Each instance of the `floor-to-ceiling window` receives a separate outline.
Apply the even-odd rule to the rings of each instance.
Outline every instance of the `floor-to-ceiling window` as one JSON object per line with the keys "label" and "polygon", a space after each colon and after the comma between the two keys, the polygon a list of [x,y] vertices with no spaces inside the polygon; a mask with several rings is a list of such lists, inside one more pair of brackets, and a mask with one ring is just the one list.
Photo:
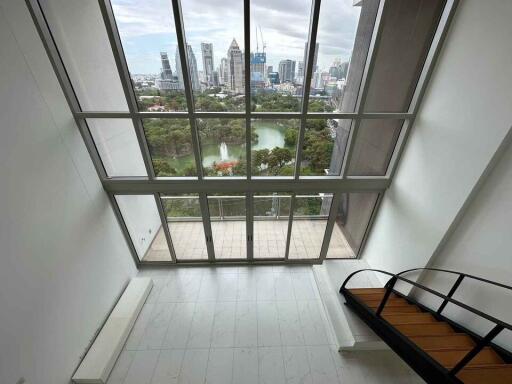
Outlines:
{"label": "floor-to-ceiling window", "polygon": [[409,0],[269,0],[182,1],[112,0],[28,0],[32,14],[100,178],[107,191],[137,263],[286,261],[291,262],[318,262],[326,258],[355,258],[361,253],[380,199],[391,181],[437,55],[454,0],[413,1]]}

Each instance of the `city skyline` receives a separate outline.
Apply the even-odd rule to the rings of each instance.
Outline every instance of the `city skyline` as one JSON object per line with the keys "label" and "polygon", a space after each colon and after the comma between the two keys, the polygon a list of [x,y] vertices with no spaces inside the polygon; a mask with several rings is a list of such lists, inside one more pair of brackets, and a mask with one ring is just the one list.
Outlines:
{"label": "city skyline", "polygon": [[[123,47],[133,74],[159,74],[161,65],[157,52],[174,52],[176,48],[176,40],[172,10],[169,0],[156,0],[150,4],[141,0],[112,0],[114,12],[123,43]],[[258,43],[261,53],[263,40],[266,44],[267,64],[277,68],[281,60],[288,59],[298,62],[303,60],[304,45],[308,38],[307,33],[309,21],[310,1],[275,0],[253,0],[251,4],[251,27],[261,27],[263,38],[258,34]],[[243,2],[236,0],[202,2],[198,0],[188,0],[182,3],[184,25],[187,41],[197,56],[201,51],[201,43],[213,44],[213,54],[214,70],[218,68],[231,41],[235,38],[243,52]],[[318,68],[327,70],[336,57],[347,61],[351,54],[360,8],[353,6],[352,0],[324,0],[322,4],[317,42],[322,46],[318,55]],[[256,52],[256,30],[251,32],[251,52]],[[198,60],[198,71],[204,72],[202,60]]]}

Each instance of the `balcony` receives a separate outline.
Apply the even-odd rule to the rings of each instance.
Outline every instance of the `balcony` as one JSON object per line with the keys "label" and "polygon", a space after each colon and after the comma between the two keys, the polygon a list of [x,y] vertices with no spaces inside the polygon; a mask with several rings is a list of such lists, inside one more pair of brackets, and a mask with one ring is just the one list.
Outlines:
{"label": "balcony", "polygon": [[[290,216],[291,195],[275,194],[253,196],[253,254],[255,259],[285,259]],[[211,225],[212,237],[216,260],[247,259],[246,212],[246,196],[208,196],[208,210]],[[167,217],[167,222],[177,260],[188,261],[209,259],[205,239],[205,234],[198,196],[166,196],[162,197]],[[288,256],[289,259],[318,259],[326,231],[328,216],[332,198],[330,194],[318,194],[314,195],[296,195]],[[354,258],[355,254],[343,233],[340,221],[336,220],[327,254],[327,258]],[[161,226],[142,261],[169,261],[169,251],[164,229]]]}

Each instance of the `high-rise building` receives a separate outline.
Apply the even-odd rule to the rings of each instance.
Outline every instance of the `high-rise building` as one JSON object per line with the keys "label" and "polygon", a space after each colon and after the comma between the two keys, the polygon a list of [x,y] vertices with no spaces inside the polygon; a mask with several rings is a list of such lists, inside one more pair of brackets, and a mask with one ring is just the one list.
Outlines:
{"label": "high-rise building", "polygon": [[203,67],[203,73],[205,81],[209,87],[213,85],[213,76],[212,78],[214,65],[213,52],[213,43],[206,43],[202,42],[201,47]]}
{"label": "high-rise building", "polygon": [[223,58],[222,57],[221,62],[219,69],[219,80],[220,84],[227,85],[229,80],[229,75],[228,60],[227,58]]}
{"label": "high-rise building", "polygon": [[295,74],[295,61],[288,59],[284,60],[279,61],[279,68],[278,70],[281,83],[287,82],[291,82],[294,80]]}
{"label": "high-rise building", "polygon": [[233,92],[238,93],[243,93],[245,89],[244,82],[244,77],[245,73],[244,66],[244,57],[243,53],[240,49],[238,44],[234,38],[227,52],[228,68],[228,75],[229,79],[228,83],[229,87]]}
{"label": "high-rise building", "polygon": [[267,73],[273,72],[273,67],[274,66],[271,65],[267,66]]}
{"label": "high-rise building", "polygon": [[266,53],[262,52],[257,52],[255,53],[251,53],[250,56],[250,66],[251,72],[252,74],[257,73],[261,74],[261,77],[264,78],[266,74]]}
{"label": "high-rise building", "polygon": [[[189,74],[192,87],[193,90],[200,90],[200,85],[197,66],[197,62],[193,51],[191,46],[187,43],[187,57],[189,69]],[[180,89],[185,89],[184,87],[183,74],[181,68],[181,64],[179,51],[177,47],[176,54],[176,65],[178,76],[178,80]]]}
{"label": "high-rise building", "polygon": [[212,86],[217,87],[220,85],[219,76],[219,72],[217,71],[213,71],[212,74]]}
{"label": "high-rise building", "polygon": [[156,79],[156,87],[161,90],[175,90],[180,89],[180,86],[177,77],[173,75],[168,56],[167,52],[160,52],[161,61],[162,65],[160,74],[160,78]]}
{"label": "high-rise building", "polygon": [[270,72],[269,70],[268,74],[268,78],[270,83],[273,84],[278,84],[280,83],[279,74],[278,72]]}
{"label": "high-rise building", "polygon": [[329,72],[331,76],[336,78],[336,79],[340,80],[347,77],[348,67],[349,63],[347,62],[342,62],[340,58],[336,58],[333,63],[329,69]]}
{"label": "high-rise building", "polygon": [[[319,45],[319,43],[316,43],[315,51],[314,55],[313,66],[313,73],[317,72],[318,68],[317,64]],[[305,44],[303,60],[303,70],[302,72],[304,77],[305,77],[305,73],[307,66],[307,56],[308,46],[307,41]]]}
{"label": "high-rise building", "polygon": [[[304,61],[298,61],[297,67],[298,65],[297,72],[297,78],[298,78],[302,79],[304,75]],[[300,82],[302,82],[301,80]]]}

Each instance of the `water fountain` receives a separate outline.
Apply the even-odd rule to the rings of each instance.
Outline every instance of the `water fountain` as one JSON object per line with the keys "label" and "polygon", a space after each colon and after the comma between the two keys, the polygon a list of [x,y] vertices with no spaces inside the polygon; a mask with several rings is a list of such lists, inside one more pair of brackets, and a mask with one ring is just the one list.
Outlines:
{"label": "water fountain", "polygon": [[224,162],[225,160],[226,162],[229,158],[228,150],[227,146],[225,142],[222,142],[220,146],[220,160]]}

